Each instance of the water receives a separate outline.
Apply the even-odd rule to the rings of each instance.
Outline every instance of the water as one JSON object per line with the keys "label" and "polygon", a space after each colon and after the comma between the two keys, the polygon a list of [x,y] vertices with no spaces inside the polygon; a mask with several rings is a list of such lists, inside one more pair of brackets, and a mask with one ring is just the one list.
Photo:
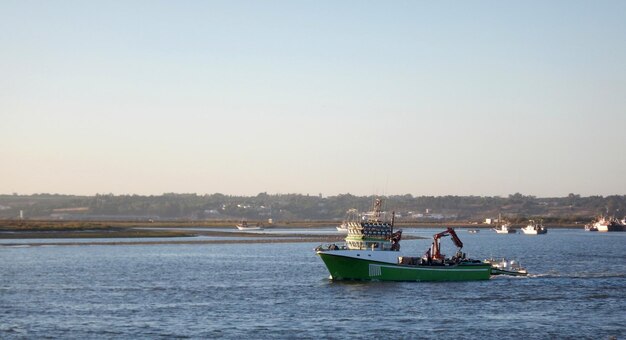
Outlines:
{"label": "water", "polygon": [[[520,259],[531,273],[531,277],[497,277],[489,281],[437,283],[385,282],[330,282],[325,266],[313,251],[315,243],[263,244],[43,246],[29,247],[0,246],[0,338],[191,338],[438,338],[451,339],[474,338],[625,338],[626,282],[626,233],[588,233],[578,230],[550,230],[546,236],[500,235],[483,230],[478,235],[459,231],[466,253],[475,258],[502,256]],[[402,241],[402,250],[426,251],[429,240]],[[438,230],[416,230],[405,232],[429,237]],[[454,248],[447,238],[443,242],[445,254],[453,254]]]}
{"label": "water", "polygon": [[[286,234],[295,237],[306,235],[338,235],[334,226],[334,227],[298,229],[276,228],[261,230],[254,230],[242,232],[235,228],[135,228],[137,229],[160,230],[191,231],[218,232],[223,232],[232,233],[234,236],[224,236],[202,235],[191,237],[158,237],[140,238],[136,237],[116,238],[51,238],[29,239],[14,239],[12,238],[0,239],[0,245],[16,245],[73,243],[71,244],[84,243],[149,243],[176,242],[197,241],[220,240],[224,241],[229,240],[241,240],[241,237],[234,234],[245,233],[254,236],[249,236],[245,239],[252,240],[269,240],[273,238],[266,235],[279,234]],[[10,234],[13,232],[1,232],[5,234]]]}
{"label": "water", "polygon": [[0,245],[10,245],[39,244],[49,244],[68,243],[77,244],[82,243],[86,244],[91,243],[136,243],[140,242],[145,243],[173,242],[217,240],[228,240],[241,239],[236,237],[204,236],[197,236],[192,238],[184,237],[161,237],[139,238],[135,237],[123,238],[52,238],[30,239],[0,239]]}

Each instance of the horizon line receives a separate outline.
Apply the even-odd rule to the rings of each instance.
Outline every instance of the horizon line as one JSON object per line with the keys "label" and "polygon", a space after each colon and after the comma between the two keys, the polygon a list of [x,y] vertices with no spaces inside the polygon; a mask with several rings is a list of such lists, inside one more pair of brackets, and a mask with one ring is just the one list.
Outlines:
{"label": "horizon line", "polygon": [[129,196],[152,197],[171,195],[189,195],[204,196],[221,195],[235,197],[255,197],[264,194],[271,196],[296,195],[307,196],[314,196],[323,198],[340,196],[344,195],[348,195],[356,197],[384,197],[405,196],[409,195],[412,197],[477,197],[500,198],[508,198],[512,196],[521,195],[522,197],[545,198],[564,198],[573,195],[580,198],[589,197],[600,197],[604,198],[614,196],[626,196],[626,194],[612,194],[606,195],[598,194],[582,195],[584,194],[571,193],[561,196],[541,196],[529,194],[524,194],[519,192],[502,195],[481,195],[471,194],[467,195],[453,194],[439,194],[441,195],[424,194],[418,195],[410,193],[398,194],[379,194],[361,195],[349,193],[342,193],[327,195],[320,193],[316,194],[304,193],[276,193],[260,192],[256,194],[230,194],[218,192],[210,193],[184,192],[164,192],[160,194],[149,194],[127,193],[122,194],[108,193],[81,194],[63,193],[49,193],[45,192],[25,194],[15,192],[11,193],[0,193],[0,196],[42,196],[46,195],[55,196],[65,196],[94,197],[99,195],[104,196]]}

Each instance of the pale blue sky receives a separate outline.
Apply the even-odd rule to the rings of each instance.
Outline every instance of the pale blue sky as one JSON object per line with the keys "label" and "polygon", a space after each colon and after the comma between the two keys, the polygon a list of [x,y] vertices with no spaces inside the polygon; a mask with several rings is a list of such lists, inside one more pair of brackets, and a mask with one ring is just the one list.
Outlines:
{"label": "pale blue sky", "polygon": [[506,195],[517,192],[539,196],[626,194],[626,1],[210,1],[0,1],[0,193],[141,194],[184,192],[256,195],[260,193],[464,195]]}

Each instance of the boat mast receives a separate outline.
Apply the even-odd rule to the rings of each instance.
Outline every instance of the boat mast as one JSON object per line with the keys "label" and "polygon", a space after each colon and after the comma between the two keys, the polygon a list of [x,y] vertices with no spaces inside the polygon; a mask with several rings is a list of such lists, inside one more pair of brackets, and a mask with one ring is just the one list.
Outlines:
{"label": "boat mast", "polygon": [[374,218],[376,222],[380,221],[381,212],[382,208],[382,200],[378,198],[376,198],[374,202]]}

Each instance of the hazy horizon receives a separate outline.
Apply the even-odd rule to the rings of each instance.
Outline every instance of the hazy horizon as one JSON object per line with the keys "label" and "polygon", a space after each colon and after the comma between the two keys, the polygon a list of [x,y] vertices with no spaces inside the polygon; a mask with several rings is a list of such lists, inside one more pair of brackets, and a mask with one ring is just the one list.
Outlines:
{"label": "hazy horizon", "polygon": [[317,196],[321,195],[324,198],[345,195],[351,195],[357,197],[382,197],[403,196],[409,194],[415,197],[444,197],[448,196],[459,197],[480,197],[503,198],[509,198],[517,194],[527,197],[534,197],[539,199],[562,198],[566,198],[571,194],[580,196],[582,198],[599,196],[604,198],[612,196],[626,196],[626,194],[600,195],[583,195],[575,193],[571,193],[561,196],[538,196],[517,192],[504,195],[456,195],[452,194],[448,195],[415,195],[408,193],[374,194],[364,194],[344,193],[328,194],[320,193],[314,194],[310,193],[280,192],[275,193],[269,192],[261,192],[254,194],[242,194],[238,195],[224,192],[202,193],[194,192],[168,192],[157,194],[117,193],[105,192],[90,194],[54,193],[48,192],[26,193],[19,193],[0,193],[0,196],[23,196],[46,195],[73,196],[95,197],[97,195],[130,196],[148,197],[152,196],[156,197],[160,196],[175,195],[192,195],[203,196],[220,195],[238,197],[255,197],[261,194],[266,194],[270,196],[290,195]]}
{"label": "hazy horizon", "polygon": [[0,3],[0,159],[0,192],[25,194],[46,193],[93,195],[100,193],[151,195],[187,193],[254,196],[261,192],[335,195],[502,196],[518,193],[540,197],[563,197],[573,193],[583,196],[626,195],[626,65],[626,1],[567,1],[510,3],[490,1],[441,3],[417,2],[291,2],[195,1],[73,2],[4,1]]}

